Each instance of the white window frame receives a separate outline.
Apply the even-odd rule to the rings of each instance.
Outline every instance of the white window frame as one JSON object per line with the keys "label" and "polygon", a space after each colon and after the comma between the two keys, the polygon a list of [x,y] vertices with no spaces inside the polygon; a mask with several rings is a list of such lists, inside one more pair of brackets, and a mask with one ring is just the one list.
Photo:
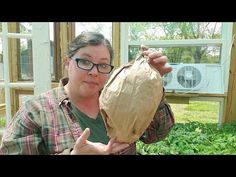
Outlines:
{"label": "white window frame", "polygon": [[[222,22],[222,38],[220,39],[203,39],[173,40],[158,40],[158,42],[155,40],[132,41],[129,41],[128,34],[128,26],[131,22],[123,22],[125,23],[121,23],[121,37],[120,35],[121,40],[120,44],[121,52],[120,50],[121,61],[121,65],[126,64],[128,61],[128,52],[129,46],[140,46],[141,44],[146,45],[150,47],[177,47],[190,46],[211,44],[220,44],[222,47],[222,51],[220,61],[220,63],[215,65],[220,65],[223,67],[223,71],[222,75],[224,88],[224,93],[227,93],[228,89],[229,76],[230,62],[231,53],[232,41],[232,35],[233,23],[231,22]],[[218,101],[219,103],[219,111],[218,124],[222,124],[223,113],[224,109],[224,97],[200,97],[196,98],[190,98],[193,100],[199,100]]]}
{"label": "white window frame", "polygon": [[128,34],[128,25],[131,24],[127,22],[125,23],[121,23],[121,64],[124,64],[128,62],[128,50],[129,46],[139,46],[142,44],[146,45],[150,47],[154,46],[155,47],[178,47],[189,46],[202,45],[211,44],[209,45],[220,44],[222,47],[222,54],[220,60],[221,61],[219,65],[224,65],[224,72],[223,74],[224,78],[224,82],[225,88],[224,89],[226,92],[228,88],[228,84],[230,61],[230,50],[232,38],[232,33],[233,23],[231,22],[222,22],[222,38],[220,39],[200,39],[174,40],[158,40],[158,42],[155,40],[132,41],[129,41]]}
{"label": "white window frame", "polygon": [[[10,92],[11,88],[34,88],[34,96],[48,90],[51,88],[51,83],[50,60],[50,48],[49,27],[49,23],[45,23],[33,22],[32,25],[32,34],[10,33],[8,31],[8,23],[3,21],[2,26],[2,32],[0,35],[2,38],[3,52],[4,74],[4,81],[0,83],[0,87],[5,88],[5,92],[6,114],[6,124],[8,125],[12,118],[11,109],[11,97]],[[33,57],[33,82],[10,82],[9,61],[9,53],[8,40],[9,38],[28,39],[32,39]]]}

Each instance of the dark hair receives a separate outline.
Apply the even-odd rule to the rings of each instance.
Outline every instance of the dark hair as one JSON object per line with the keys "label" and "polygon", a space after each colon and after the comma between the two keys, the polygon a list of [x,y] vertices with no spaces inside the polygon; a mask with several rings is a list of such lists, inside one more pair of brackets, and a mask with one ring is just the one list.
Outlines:
{"label": "dark hair", "polygon": [[79,49],[90,45],[92,46],[96,46],[102,44],[109,50],[110,56],[110,63],[112,63],[113,55],[114,57],[114,52],[112,47],[110,43],[101,33],[95,32],[83,32],[79,35],[74,39],[73,39],[69,45],[69,48],[66,54],[67,54],[68,57],[72,57]]}

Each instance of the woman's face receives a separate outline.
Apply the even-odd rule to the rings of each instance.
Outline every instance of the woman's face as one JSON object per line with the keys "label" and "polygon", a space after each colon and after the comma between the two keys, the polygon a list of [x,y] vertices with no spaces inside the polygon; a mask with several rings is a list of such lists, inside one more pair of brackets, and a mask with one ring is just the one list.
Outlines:
{"label": "woman's face", "polygon": [[[103,88],[109,77],[109,74],[105,74],[98,72],[97,67],[94,66],[91,71],[81,69],[80,67],[79,69],[75,60],[71,59],[68,64],[68,73],[69,81],[68,85],[70,90],[71,91],[76,95],[80,97],[87,97],[92,96],[99,93],[99,91]],[[96,64],[110,64],[110,55],[108,49],[103,45],[100,45],[96,46],[87,46],[83,48],[81,48],[76,52],[74,56],[75,58],[79,58],[86,59]]]}

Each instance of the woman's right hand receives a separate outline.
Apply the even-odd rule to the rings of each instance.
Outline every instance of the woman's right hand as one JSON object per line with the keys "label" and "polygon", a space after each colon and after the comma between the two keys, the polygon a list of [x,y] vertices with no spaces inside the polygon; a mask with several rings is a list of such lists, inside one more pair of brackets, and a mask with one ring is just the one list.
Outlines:
{"label": "woman's right hand", "polygon": [[79,138],[77,140],[71,152],[72,155],[106,155],[113,154],[120,151],[121,150],[126,148],[130,145],[126,143],[121,143],[115,142],[115,140],[114,139],[110,139],[107,145],[97,142],[92,142],[87,140],[90,134],[90,129],[88,128],[86,128]]}

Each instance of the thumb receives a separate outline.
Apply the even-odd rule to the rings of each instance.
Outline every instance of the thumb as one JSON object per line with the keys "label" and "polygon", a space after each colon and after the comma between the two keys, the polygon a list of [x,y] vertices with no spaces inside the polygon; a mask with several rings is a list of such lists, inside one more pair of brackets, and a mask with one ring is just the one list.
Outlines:
{"label": "thumb", "polygon": [[107,149],[109,152],[112,148],[113,143],[114,145],[115,139],[116,138],[111,138],[108,143],[107,145]]}
{"label": "thumb", "polygon": [[85,144],[87,139],[88,139],[88,138],[90,134],[90,129],[88,128],[86,128],[81,135],[77,140],[77,143],[80,144]]}
{"label": "thumb", "polygon": [[144,55],[148,56],[151,52],[152,51],[146,50],[145,50],[141,53]]}

